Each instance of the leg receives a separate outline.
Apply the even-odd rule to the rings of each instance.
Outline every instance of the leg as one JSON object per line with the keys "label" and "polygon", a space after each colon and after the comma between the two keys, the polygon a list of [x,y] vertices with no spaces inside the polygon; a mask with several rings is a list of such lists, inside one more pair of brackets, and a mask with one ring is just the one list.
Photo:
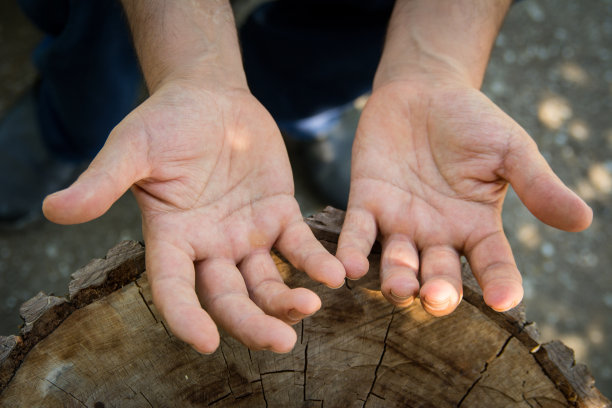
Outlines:
{"label": "leg", "polygon": [[39,82],[0,120],[0,224],[6,227],[15,227],[41,217],[40,207],[43,197],[72,183],[84,161],[92,158],[102,145],[111,129],[134,107],[141,83],[140,75],[120,6],[113,0],[80,1],[74,0],[19,0],[22,9],[46,35],[34,54],[34,62],[40,73]]}
{"label": "leg", "polygon": [[34,62],[40,73],[41,79],[37,97],[38,112],[43,138],[52,152],[65,158],[74,160],[91,159],[101,147],[110,131],[135,105],[141,82],[139,68],[132,47],[128,29],[118,2],[111,0],[88,1],[68,0],[47,1],[43,0],[20,0],[22,8],[47,35],[34,54]]}
{"label": "leg", "polygon": [[308,177],[326,202],[340,208],[345,208],[349,189],[351,147],[360,112],[353,104],[354,99],[369,92],[382,49],[387,24],[394,1],[324,0],[300,0],[268,2],[254,11],[240,30],[245,69],[252,92],[273,115],[286,137],[299,143],[295,156],[300,156],[308,170]]}

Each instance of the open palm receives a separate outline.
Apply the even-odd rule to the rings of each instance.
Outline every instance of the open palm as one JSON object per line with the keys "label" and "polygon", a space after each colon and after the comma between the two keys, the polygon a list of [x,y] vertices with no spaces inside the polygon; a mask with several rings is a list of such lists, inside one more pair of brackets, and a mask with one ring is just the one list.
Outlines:
{"label": "open palm", "polygon": [[51,196],[45,201],[45,212],[51,220],[67,223],[83,222],[103,214],[122,193],[131,186],[142,211],[147,269],[155,303],[175,334],[201,352],[213,352],[220,341],[215,322],[251,348],[287,352],[293,347],[297,335],[289,325],[318,310],[321,302],[314,293],[303,288],[291,289],[284,284],[270,255],[273,245],[296,267],[304,270],[313,278],[334,287],[342,285],[345,274],[342,265],[322,247],[305,224],[293,195],[293,184],[290,166],[280,133],[267,111],[245,90],[208,91],[181,84],[171,84],[161,88],[116,127],[102,150],[84,174],[68,189]]}
{"label": "open palm", "polygon": [[409,304],[418,293],[426,310],[435,315],[444,315],[453,311],[461,299],[460,255],[466,256],[481,287],[488,305],[499,311],[510,309],[520,302],[523,292],[520,276],[502,226],[501,209],[509,182],[529,210],[542,221],[558,228],[573,231],[587,228],[592,218],[591,209],[556,177],[526,132],[479,91],[468,87],[436,85],[426,88],[421,84],[397,81],[386,84],[374,91],[362,113],[353,150],[350,198],[345,222],[339,243],[337,255],[344,265],[349,278],[358,278],[368,270],[367,256],[378,234],[383,246],[381,262],[381,289],[388,300],[399,305]]}

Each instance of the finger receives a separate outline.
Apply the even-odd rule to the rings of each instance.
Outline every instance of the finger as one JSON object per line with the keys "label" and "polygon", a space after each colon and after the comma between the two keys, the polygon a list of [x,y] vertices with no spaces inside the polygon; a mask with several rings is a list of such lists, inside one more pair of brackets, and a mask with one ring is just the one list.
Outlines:
{"label": "finger", "polygon": [[292,349],[297,339],[295,331],[289,326],[277,318],[266,315],[249,297],[245,283],[239,271],[231,260],[206,260],[197,265],[198,274],[197,281],[197,287],[201,302],[215,320],[219,324],[231,335],[250,348],[256,350],[270,350],[281,353],[288,352]]}
{"label": "finger", "polygon": [[326,285],[332,288],[339,288],[344,284],[345,272],[343,266],[334,256],[330,254],[316,238],[306,223],[301,220],[289,223],[279,237],[275,245],[278,250],[283,254],[292,265],[298,269],[303,270],[313,279]]}
{"label": "finger", "polygon": [[419,265],[419,257],[418,252],[412,240],[408,236],[399,234],[394,234],[385,238],[383,244],[380,273],[381,277],[381,290],[384,296],[392,303],[399,306],[407,306],[412,302],[419,291],[419,283],[417,277]]}
{"label": "finger", "polygon": [[147,173],[145,153],[146,149],[138,144],[138,140],[142,140],[133,129],[120,124],[112,132],[104,146],[85,171],[71,186],[48,196],[43,203],[43,212],[48,219],[59,224],[72,224],[86,222],[96,218],[104,214],[116,200],[122,196],[132,184],[145,177]]}
{"label": "finger", "polygon": [[467,249],[466,254],[471,268],[483,291],[485,303],[497,311],[506,311],[516,306],[522,300],[523,294],[522,279],[517,267],[509,244],[503,232],[499,230],[485,236]]}
{"label": "finger", "polygon": [[276,317],[290,324],[294,324],[317,311],[321,306],[321,302],[318,296],[313,292],[304,288],[291,289],[284,283],[274,262],[268,252],[257,252],[246,257],[241,263],[239,267],[251,298],[266,314]]}
{"label": "finger", "polygon": [[368,256],[376,239],[377,233],[376,221],[374,215],[364,209],[356,207],[352,207],[349,205],[339,239],[336,256],[344,266],[348,278],[353,279],[357,279],[365,275],[369,269],[369,265]]}
{"label": "finger", "polygon": [[201,353],[213,353],[219,345],[220,338],[215,324],[210,317],[202,308],[195,291],[195,277],[193,261],[185,252],[167,242],[152,241],[147,243],[146,263],[148,279],[151,286],[154,303],[175,335]]}
{"label": "finger", "polygon": [[536,143],[525,133],[521,133],[521,137],[516,139],[515,145],[511,147],[504,161],[505,178],[510,182],[521,200],[531,213],[543,222],[554,227],[568,231],[580,231],[585,229],[591,224],[593,215],[591,208],[559,179],[539,152]]}
{"label": "finger", "polygon": [[451,247],[444,245],[438,245],[425,248],[421,251],[421,287],[420,296],[423,307],[426,311],[435,316],[441,316],[449,314],[456,309],[462,298],[462,291],[461,268],[459,256],[456,250]]}

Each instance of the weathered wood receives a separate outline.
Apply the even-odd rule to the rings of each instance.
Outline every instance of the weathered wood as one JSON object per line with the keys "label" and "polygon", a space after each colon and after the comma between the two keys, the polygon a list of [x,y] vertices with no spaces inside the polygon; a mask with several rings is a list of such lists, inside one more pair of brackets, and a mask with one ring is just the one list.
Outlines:
{"label": "weathered wood", "polygon": [[144,271],[144,248],[141,244],[131,241],[124,241],[108,251],[105,259],[96,259],[74,273],[69,286],[70,290],[70,300],[46,295],[42,292],[23,304],[19,311],[24,322],[19,336],[0,337],[0,390],[4,389],[28,352],[42,339],[50,333],[68,316],[76,309],[85,305],[89,304],[134,280]]}
{"label": "weathered wood", "polygon": [[[125,243],[109,252],[105,261],[96,260],[74,275],[69,300],[39,295],[25,304],[21,312],[26,322],[20,337],[0,338],[0,406],[68,406],[107,407],[111,406],[318,407],[534,407],[611,407],[610,402],[598,392],[586,367],[574,364],[572,351],[556,341],[539,347],[535,325],[526,322],[521,308],[505,313],[492,313],[482,300],[482,295],[467,266],[463,270],[465,299],[452,315],[437,319],[425,313],[418,301],[404,309],[392,307],[380,294],[378,280],[379,248],[372,251],[370,274],[335,291],[313,282],[276,254],[272,254],[280,271],[289,286],[305,286],[315,291],[322,298],[323,310],[295,326],[299,341],[290,353],[280,355],[263,351],[252,352],[224,333],[219,350],[211,355],[200,355],[171,335],[153,304],[143,262],[143,247],[135,243]],[[344,213],[329,208],[308,221],[318,239],[333,252]]]}

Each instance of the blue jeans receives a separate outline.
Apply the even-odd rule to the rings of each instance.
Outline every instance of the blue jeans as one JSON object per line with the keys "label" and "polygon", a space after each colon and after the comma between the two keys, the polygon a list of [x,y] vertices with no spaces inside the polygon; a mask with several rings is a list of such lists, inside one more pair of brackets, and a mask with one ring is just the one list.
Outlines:
{"label": "blue jeans", "polygon": [[91,159],[99,151],[113,127],[135,107],[141,84],[141,73],[131,42],[129,32],[118,1],[110,0],[18,0],[25,14],[45,33],[44,39],[34,51],[33,59],[41,80],[37,88],[39,119],[44,140],[52,152],[65,159],[76,160]]}
{"label": "blue jeans", "polygon": [[[369,89],[381,53],[386,26],[394,0],[292,0],[266,3],[255,11],[241,29],[240,38],[243,46],[245,71],[253,94],[264,104],[279,123],[300,119],[349,102]],[[38,112],[44,139],[53,152],[67,159],[90,159],[98,152],[112,128],[135,107],[142,80],[125,19],[118,0],[19,0],[24,13],[47,35],[34,53],[34,62],[40,74],[38,93]]]}

